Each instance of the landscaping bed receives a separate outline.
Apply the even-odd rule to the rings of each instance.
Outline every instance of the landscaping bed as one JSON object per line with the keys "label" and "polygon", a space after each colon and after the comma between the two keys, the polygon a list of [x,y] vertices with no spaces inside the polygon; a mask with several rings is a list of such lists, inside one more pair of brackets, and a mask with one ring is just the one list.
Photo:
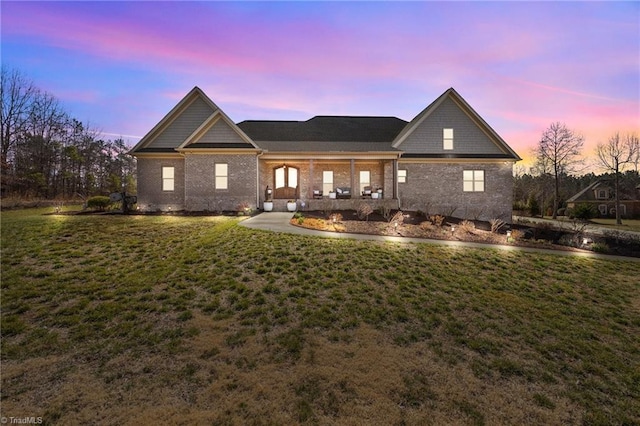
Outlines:
{"label": "landscaping bed", "polygon": [[[417,212],[392,211],[385,215],[380,212],[372,212],[367,217],[359,216],[357,211],[350,210],[330,211],[332,212],[314,211],[299,212],[290,220],[293,225],[310,229],[333,232],[405,237],[519,246],[570,251],[581,251],[585,250],[636,257],[640,257],[640,248],[637,241],[627,241],[622,238],[599,238],[591,237],[587,234],[576,231],[554,229],[548,226],[537,227],[520,224],[493,224],[485,221],[471,220],[435,215],[427,215]],[[587,244],[583,244],[585,238],[587,238]]]}

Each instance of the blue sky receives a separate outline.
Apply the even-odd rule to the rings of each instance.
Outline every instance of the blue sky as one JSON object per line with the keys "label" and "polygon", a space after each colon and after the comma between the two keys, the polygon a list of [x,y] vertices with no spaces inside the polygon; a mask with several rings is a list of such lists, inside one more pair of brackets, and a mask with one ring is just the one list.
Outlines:
{"label": "blue sky", "polygon": [[150,129],[194,86],[199,86],[235,121],[250,119],[307,119],[315,115],[391,115],[410,120],[449,87],[454,87],[519,154],[526,158],[548,124],[559,120],[586,136],[586,155],[597,142],[603,142],[616,131],[627,132],[640,130],[640,2],[147,2],[2,2],[2,64],[22,71],[40,87],[56,96],[73,116],[103,131],[107,139],[122,135],[133,144]]}

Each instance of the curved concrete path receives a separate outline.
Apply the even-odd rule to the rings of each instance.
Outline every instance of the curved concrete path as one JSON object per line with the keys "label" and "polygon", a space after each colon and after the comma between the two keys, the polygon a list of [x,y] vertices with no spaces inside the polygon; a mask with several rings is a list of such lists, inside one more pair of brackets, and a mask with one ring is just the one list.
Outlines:
{"label": "curved concrete path", "polygon": [[364,234],[341,233],[313,230],[295,226],[289,223],[294,214],[288,212],[267,212],[241,221],[240,225],[248,228],[276,232],[332,238],[344,238],[375,241],[407,243],[422,243],[454,247],[462,247],[486,249],[488,248],[509,251],[519,251],[567,256],[572,256],[601,259],[640,262],[639,258],[600,254],[587,251],[576,251],[541,249],[508,245],[498,245],[468,242],[402,237],[384,236]]}

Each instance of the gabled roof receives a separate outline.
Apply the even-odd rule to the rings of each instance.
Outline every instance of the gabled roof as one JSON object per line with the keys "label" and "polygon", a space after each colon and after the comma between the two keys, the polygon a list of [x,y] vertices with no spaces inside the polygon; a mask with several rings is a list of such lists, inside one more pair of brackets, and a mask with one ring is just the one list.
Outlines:
{"label": "gabled roof", "polygon": [[[249,136],[246,135],[222,110],[218,109],[193,132],[176,150],[188,149],[205,149],[210,148],[225,149],[235,149],[240,148],[259,149],[254,143]],[[220,121],[226,123],[239,137],[244,142],[236,143],[198,143],[198,140],[210,130],[215,125]]]}
{"label": "gabled roof", "polygon": [[449,88],[433,102],[422,111],[403,128],[401,132],[397,135],[392,144],[393,147],[399,149],[403,142],[419,127],[421,123],[435,111],[446,99],[450,99],[457,104],[460,108],[470,119],[474,121],[479,128],[490,138],[505,155],[503,157],[518,160],[522,160],[508,145],[461,96],[455,89]]}
{"label": "gabled roof", "polygon": [[600,186],[602,182],[600,180],[596,180],[581,191],[576,194],[568,199],[567,202],[575,202],[582,199],[584,195]]}
{"label": "gabled roof", "polygon": [[[206,95],[199,87],[195,86],[191,91],[178,102],[171,111],[164,116],[129,152],[131,154],[142,152],[156,138],[177,118],[178,118],[185,109],[198,98],[202,100],[214,111],[220,110]],[[151,150],[158,151],[154,148],[148,148],[146,151],[151,152]]]}
{"label": "gabled roof", "polygon": [[242,129],[255,141],[284,141],[307,142],[385,142],[390,143],[407,122],[395,117],[331,116],[316,116],[306,121],[258,121],[250,120],[241,122],[237,125]]}
{"label": "gabled roof", "polygon": [[[500,158],[520,160],[520,158],[492,128],[479,116],[452,87],[446,91],[410,122],[391,116],[374,117],[370,116],[317,116],[305,121],[265,121],[249,120],[235,124],[199,87],[194,87],[130,152],[131,154],[154,153],[175,153],[183,151],[252,149],[275,153],[288,153],[294,155],[323,153],[341,155],[348,153],[364,153],[402,156],[408,158]],[[447,98],[457,106],[462,116],[467,116],[487,138],[489,144],[493,143],[492,152],[424,153],[403,149],[402,144]]]}

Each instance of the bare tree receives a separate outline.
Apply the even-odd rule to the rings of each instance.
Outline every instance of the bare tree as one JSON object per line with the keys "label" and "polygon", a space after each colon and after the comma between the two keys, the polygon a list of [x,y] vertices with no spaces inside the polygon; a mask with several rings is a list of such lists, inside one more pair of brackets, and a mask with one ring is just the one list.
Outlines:
{"label": "bare tree", "polygon": [[554,179],[553,218],[557,218],[557,213],[560,195],[560,179],[563,174],[568,174],[574,172],[576,166],[582,162],[580,156],[584,141],[583,137],[575,132],[567,128],[565,124],[557,122],[551,124],[543,133],[540,141],[536,149],[537,164],[548,170],[549,167]]}
{"label": "bare tree", "polygon": [[617,133],[611,137],[607,143],[599,143],[596,148],[597,157],[600,167],[608,171],[614,173],[616,224],[622,225],[621,216],[619,183],[620,173],[628,165],[634,165],[637,160],[640,149],[640,142],[637,134],[628,134],[622,137]]}
{"label": "bare tree", "polygon": [[3,187],[9,177],[10,170],[9,159],[11,153],[18,141],[25,131],[29,118],[33,102],[38,92],[37,88],[21,73],[17,70],[11,70],[3,65],[0,71],[0,96],[1,100],[0,113],[0,164],[2,172]]}

